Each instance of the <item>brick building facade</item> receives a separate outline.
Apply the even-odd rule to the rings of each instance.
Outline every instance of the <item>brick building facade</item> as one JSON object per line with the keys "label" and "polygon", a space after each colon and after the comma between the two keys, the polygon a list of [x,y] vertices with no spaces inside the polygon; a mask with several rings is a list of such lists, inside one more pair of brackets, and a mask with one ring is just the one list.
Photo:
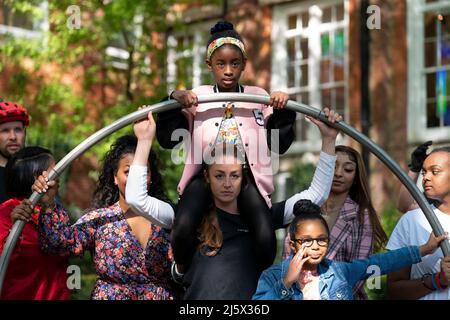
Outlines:
{"label": "brick building facade", "polygon": [[[183,31],[167,33],[166,79],[158,79],[163,83],[167,83],[168,91],[178,87],[191,87],[212,81],[204,65],[205,47],[211,25],[222,18],[232,22],[245,40],[249,58],[242,82],[260,86],[269,91],[286,90],[293,99],[316,107],[329,106],[340,111],[349,124],[366,134],[406,169],[410,151],[424,140],[433,140],[437,145],[450,143],[450,110],[447,106],[447,72],[450,68],[450,21],[450,1],[408,0],[332,0],[313,1],[287,0],[223,0],[219,5],[174,5],[174,12],[184,23]],[[296,126],[297,140],[281,161],[281,170],[275,178],[279,198],[284,198],[289,192],[286,188],[290,169],[295,162],[317,152],[320,147],[318,130],[311,127],[300,114]],[[367,160],[370,164],[370,185],[376,208],[381,211],[388,203],[396,201],[399,182],[377,158],[367,154]],[[359,144],[347,137],[339,136],[339,142],[360,148]],[[5,89],[4,70],[0,74],[0,90]],[[178,79],[189,79],[182,83]]]}

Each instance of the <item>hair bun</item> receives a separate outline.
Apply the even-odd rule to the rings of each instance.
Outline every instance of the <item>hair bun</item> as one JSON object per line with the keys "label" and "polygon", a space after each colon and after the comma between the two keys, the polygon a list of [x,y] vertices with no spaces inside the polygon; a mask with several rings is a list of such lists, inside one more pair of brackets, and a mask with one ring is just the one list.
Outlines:
{"label": "hair bun", "polygon": [[210,34],[212,35],[219,32],[230,30],[234,30],[234,27],[232,23],[225,21],[218,21],[210,30]]}
{"label": "hair bun", "polygon": [[311,200],[304,199],[300,199],[302,200],[299,200],[294,204],[293,213],[296,216],[308,214],[319,214],[320,216],[320,207],[314,203],[311,202]]}

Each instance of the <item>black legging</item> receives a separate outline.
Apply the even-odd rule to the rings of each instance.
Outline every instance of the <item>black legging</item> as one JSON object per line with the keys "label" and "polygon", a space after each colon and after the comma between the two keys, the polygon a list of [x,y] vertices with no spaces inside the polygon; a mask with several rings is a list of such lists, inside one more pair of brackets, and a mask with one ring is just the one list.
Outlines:
{"label": "black legging", "polygon": [[[202,172],[193,177],[185,189],[179,203],[172,232],[172,247],[175,261],[179,264],[184,265],[187,269],[190,264],[198,243],[197,234],[197,230],[200,226],[203,217],[208,211],[213,200],[204,179]],[[244,176],[242,189],[238,198],[238,203],[239,211],[243,220],[248,224],[253,242],[254,250],[258,265],[262,271],[272,265],[274,259],[276,254],[276,238],[269,208],[257,188],[252,174],[249,169],[243,169]]]}

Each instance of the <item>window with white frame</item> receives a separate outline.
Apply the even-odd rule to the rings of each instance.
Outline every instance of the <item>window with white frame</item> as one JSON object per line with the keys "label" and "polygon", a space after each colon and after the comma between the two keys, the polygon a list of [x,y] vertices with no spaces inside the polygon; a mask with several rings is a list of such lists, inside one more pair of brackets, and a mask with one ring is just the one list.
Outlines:
{"label": "window with white frame", "polygon": [[[9,34],[15,37],[22,38],[37,38],[41,36],[41,32],[48,30],[48,1],[42,1],[37,4],[30,4],[27,8],[30,12],[22,12],[14,9],[5,1],[0,1],[0,11],[2,15],[0,18],[0,34]],[[29,13],[33,12],[33,14]]]}
{"label": "window with white frame", "polygon": [[168,38],[168,56],[167,60],[168,66],[168,73],[167,80],[169,92],[178,89],[190,89],[204,84],[208,84],[212,83],[212,78],[211,74],[207,68],[205,61],[206,57],[206,46],[209,32],[209,27],[214,23],[210,22],[208,23],[196,24],[195,27],[191,26],[184,33],[170,35]]}
{"label": "window with white frame", "polygon": [[408,141],[415,144],[427,140],[442,141],[450,141],[450,1],[408,0],[408,45],[409,49],[408,55]]}
{"label": "window with white frame", "polygon": [[[272,35],[273,51],[272,77],[271,90],[279,89],[287,91],[292,99],[318,108],[327,107],[335,109],[345,117],[347,107],[347,60],[348,18],[346,1],[342,0],[333,1],[302,1],[274,7]],[[298,152],[317,149],[317,145],[314,141],[317,137],[302,115],[298,113],[298,118],[296,122],[296,141],[291,148],[291,152]]]}

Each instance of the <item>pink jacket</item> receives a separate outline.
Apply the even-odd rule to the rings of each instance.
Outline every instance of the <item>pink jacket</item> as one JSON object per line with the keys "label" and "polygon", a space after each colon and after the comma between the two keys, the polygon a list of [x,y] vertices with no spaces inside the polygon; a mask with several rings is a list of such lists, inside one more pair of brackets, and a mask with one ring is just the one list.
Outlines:
{"label": "pink jacket", "polygon": [[[274,190],[273,183],[272,163],[270,157],[270,152],[268,147],[265,127],[268,118],[272,113],[272,108],[265,105],[251,103],[235,102],[233,113],[239,126],[239,131],[243,142],[249,165],[255,180],[257,188],[269,207],[271,207],[271,195]],[[180,196],[191,178],[198,173],[202,166],[202,162],[203,158],[202,154],[212,146],[216,139],[218,132],[224,113],[224,103],[207,103],[182,110],[188,120],[191,137],[191,142],[188,146],[186,162],[184,169],[178,188]],[[244,93],[264,95],[269,95],[264,89],[253,86],[244,86]],[[205,85],[192,89],[198,95],[214,93],[213,86]]]}

